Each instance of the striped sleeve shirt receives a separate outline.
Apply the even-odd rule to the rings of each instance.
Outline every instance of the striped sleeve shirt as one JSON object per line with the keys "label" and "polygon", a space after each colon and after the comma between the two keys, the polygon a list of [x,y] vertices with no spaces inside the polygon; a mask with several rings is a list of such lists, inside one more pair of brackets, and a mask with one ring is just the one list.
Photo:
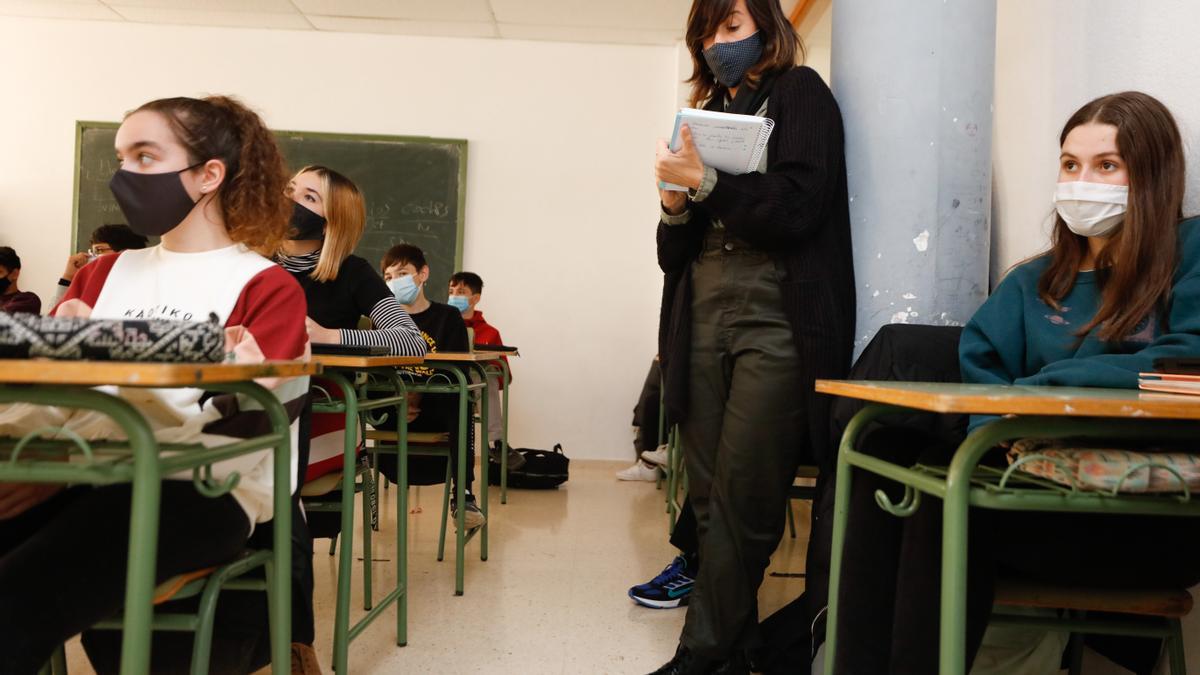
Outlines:
{"label": "striped sleeve shirt", "polygon": [[[291,273],[305,291],[309,318],[326,328],[340,329],[342,344],[361,346],[386,346],[393,355],[420,356],[426,353],[426,344],[412,319],[396,300],[377,272],[362,258],[351,254],[344,260],[334,280],[318,281],[311,276],[318,263],[320,250],[300,256],[283,256],[278,259],[279,264]],[[359,329],[360,319],[365,316],[371,320],[375,330]]]}

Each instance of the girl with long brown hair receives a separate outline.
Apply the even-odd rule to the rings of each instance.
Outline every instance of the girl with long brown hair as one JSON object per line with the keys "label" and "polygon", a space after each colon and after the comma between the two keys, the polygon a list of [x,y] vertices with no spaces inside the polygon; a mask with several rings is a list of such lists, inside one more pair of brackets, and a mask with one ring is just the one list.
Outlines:
{"label": "girl with long brown hair", "polygon": [[[131,229],[144,236],[161,236],[160,245],[103,256],[79,270],[54,315],[100,319],[147,318],[218,322],[225,328],[227,358],[240,363],[308,358],[303,292],[288,274],[259,252],[273,252],[285,234],[292,207],[284,195],[287,174],[274,137],[258,115],[230,97],[151,100],[126,116],[116,134],[115,149],[120,166],[109,185]],[[57,646],[121,609],[124,597],[131,485],[61,487],[29,484],[0,484],[0,673],[36,673]],[[240,478],[230,493],[213,499],[199,493],[190,477],[162,482],[156,579],[160,581],[175,575],[228,562],[244,550],[252,530],[273,518],[273,474],[270,449],[213,464],[214,479]],[[261,434],[262,411],[241,409],[234,395],[215,395],[197,389],[139,389],[127,400],[148,419],[160,440],[182,443],[222,444]],[[121,430],[107,417],[85,410],[16,404],[0,410],[0,436],[17,437],[48,426],[68,429],[88,440],[122,438]],[[295,421],[308,389],[308,377],[278,379],[271,388]],[[213,649],[213,671],[242,672],[248,664],[231,665],[222,649]],[[105,633],[84,633],[84,644],[93,658],[94,637]],[[155,649],[156,667],[166,653]]]}
{"label": "girl with long brown hair", "polygon": [[686,42],[693,59],[692,103],[708,110],[769,117],[776,124],[758,170],[736,176],[705,165],[685,125],[680,150],[672,152],[660,141],[655,167],[657,179],[689,188],[687,192],[660,190],[662,209],[657,234],[659,266],[666,273],[659,341],[669,422],[679,423],[699,546],[699,569],[671,569],[654,581],[678,594],[695,579],[676,656],[657,673],[747,673],[746,651],[759,645],[757,595],[766,567],[782,533],[789,489],[799,464],[829,463],[829,399],[814,395],[814,379],[844,377],[849,364],[855,313],[849,219],[841,115],[830,91],[815,71],[795,64],[804,56],[800,40],[777,0],[694,0],[688,20]]}
{"label": "girl with long brown hair", "polygon": [[[1155,358],[1200,355],[1200,219],[1183,220],[1184,157],[1180,134],[1171,113],[1158,100],[1137,91],[1101,96],[1078,110],[1062,129],[1051,250],[1012,269],[964,329],[959,351],[963,381],[972,383],[1137,388],[1139,372],[1153,371]],[[978,648],[990,613],[997,572],[1052,583],[1108,587],[1156,585],[1187,588],[1200,580],[1200,522],[1186,518],[1002,512],[971,510],[967,599],[967,670]],[[855,472],[852,482],[851,521],[844,548],[835,665],[837,674],[930,673],[938,671],[938,596],[940,566],[941,508],[931,499],[908,519],[897,519],[875,507],[874,494],[880,489],[899,501],[897,484],[865,472]],[[957,443],[937,442],[914,430],[891,427],[875,431],[864,439],[865,450],[902,464],[946,462]],[[1159,652],[1156,640],[1140,654],[1126,654],[1136,672],[1149,672]],[[987,423],[991,418],[973,417],[970,429]]]}

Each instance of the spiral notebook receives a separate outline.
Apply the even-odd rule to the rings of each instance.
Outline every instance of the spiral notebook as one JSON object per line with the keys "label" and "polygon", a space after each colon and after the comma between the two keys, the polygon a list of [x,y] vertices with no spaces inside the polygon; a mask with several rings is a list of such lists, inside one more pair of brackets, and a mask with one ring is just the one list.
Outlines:
{"label": "spiral notebook", "polygon": [[[704,165],[735,175],[748,173],[757,169],[775,123],[770,118],[687,108],[683,108],[677,113],[670,147],[673,152],[681,148],[680,131],[682,124],[687,123]],[[660,187],[665,190],[686,191],[686,187],[660,182]]]}

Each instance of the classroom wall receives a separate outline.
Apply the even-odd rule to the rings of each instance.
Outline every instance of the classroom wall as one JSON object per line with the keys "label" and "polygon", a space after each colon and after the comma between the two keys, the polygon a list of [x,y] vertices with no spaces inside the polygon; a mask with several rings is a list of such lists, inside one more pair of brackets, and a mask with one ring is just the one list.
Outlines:
{"label": "classroom wall", "polygon": [[1194,149],[1200,141],[1200,87],[1196,86],[1195,72],[1200,65],[1200,53],[1196,48],[1196,26],[1200,25],[1200,4],[1191,0],[1157,0],[1153,3],[1137,3],[1118,0],[1060,0],[1049,4],[1040,0],[1005,0],[998,4],[994,150],[993,280],[1013,264],[1043,249],[1049,232],[1053,185],[1057,177],[1058,134],[1069,115],[1093,97],[1135,88],[1161,99],[1176,115],[1189,155],[1189,176],[1185,214],[1200,214],[1200,171]]}
{"label": "classroom wall", "polygon": [[811,10],[812,14],[800,27],[801,35],[806,52],[805,64],[817,71],[828,83],[832,83],[830,78],[832,49],[832,22],[833,4],[832,0],[809,0],[816,3]]}
{"label": "classroom wall", "polygon": [[465,265],[486,279],[483,309],[509,343],[521,346],[523,357],[514,361],[511,440],[518,446],[547,448],[560,441],[571,458],[633,458],[631,411],[654,353],[661,282],[653,248],[657,206],[652,164],[655,138],[669,132],[675,96],[675,48],[278,31],[0,18],[0,87],[5,103],[0,109],[0,245],[13,245],[23,257],[22,285],[49,300],[69,250],[75,120],[119,120],[125,111],[158,96],[234,93],[259,110],[272,127],[301,130],[452,137],[469,139]]}

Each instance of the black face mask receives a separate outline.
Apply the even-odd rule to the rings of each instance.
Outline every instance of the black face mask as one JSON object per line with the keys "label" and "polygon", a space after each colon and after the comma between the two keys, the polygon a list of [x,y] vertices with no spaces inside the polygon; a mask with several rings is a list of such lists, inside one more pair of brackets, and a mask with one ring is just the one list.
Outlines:
{"label": "black face mask", "polygon": [[153,174],[142,174],[121,169],[116,172],[110,181],[109,186],[130,228],[142,236],[161,236],[178,226],[190,213],[197,202],[192,200],[183,185],[180,174],[204,163],[200,162],[179,171]]}
{"label": "black face mask", "polygon": [[714,76],[715,80],[727,88],[735,87],[743,80],[745,73],[757,63],[761,57],[763,46],[761,32],[756,31],[753,35],[738,41],[726,43],[716,43],[703,51],[703,56]]}
{"label": "black face mask", "polygon": [[7,291],[11,283],[11,279],[6,276],[0,279],[0,295]]}
{"label": "black face mask", "polygon": [[324,232],[327,222],[326,218],[315,213],[297,202],[293,202],[293,212],[290,223],[289,240],[319,240],[324,239]]}

